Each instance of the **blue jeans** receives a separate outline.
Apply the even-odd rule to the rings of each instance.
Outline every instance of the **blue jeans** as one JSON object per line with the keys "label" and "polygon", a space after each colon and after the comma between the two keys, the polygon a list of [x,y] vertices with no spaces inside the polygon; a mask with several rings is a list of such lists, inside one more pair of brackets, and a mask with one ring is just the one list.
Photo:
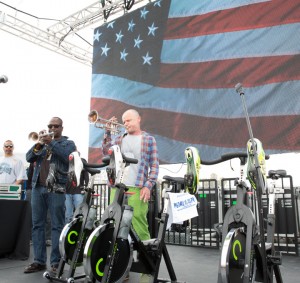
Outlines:
{"label": "blue jeans", "polygon": [[84,196],[83,194],[66,194],[65,205],[66,209],[65,216],[65,224],[66,224],[70,223],[73,217],[74,212],[74,208],[75,209],[82,203]]}
{"label": "blue jeans", "polygon": [[34,262],[41,264],[46,264],[47,260],[47,255],[45,233],[45,227],[47,216],[47,212],[49,208],[51,223],[51,236],[52,244],[51,249],[50,262],[51,266],[59,264],[60,258],[61,258],[59,250],[59,238],[62,230],[64,226],[65,214],[65,195],[56,193],[49,193],[46,187],[40,186],[36,186],[32,191],[31,203],[32,207],[32,237],[34,257]]}

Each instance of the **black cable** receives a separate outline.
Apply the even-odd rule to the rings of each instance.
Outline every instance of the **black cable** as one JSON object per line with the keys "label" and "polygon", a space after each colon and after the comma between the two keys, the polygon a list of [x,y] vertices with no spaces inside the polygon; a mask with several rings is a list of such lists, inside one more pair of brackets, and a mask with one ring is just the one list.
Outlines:
{"label": "black cable", "polygon": [[[38,17],[29,13],[26,12],[18,9],[1,1],[0,0],[0,4],[2,4],[16,11],[32,17],[39,20],[48,20],[60,22],[61,20],[49,18]],[[70,29],[67,34],[64,35],[59,41],[59,47],[61,44],[64,40],[74,28],[70,26]],[[75,35],[76,35],[84,41],[91,46],[93,45],[88,42],[88,41],[78,34],[76,32]],[[73,26],[76,27],[76,26],[77,25]]]}
{"label": "black cable", "polygon": [[59,43],[59,47],[61,44],[64,40],[69,34],[73,29],[71,26],[70,29],[64,36],[60,38]]}
{"label": "black cable", "polygon": [[81,36],[79,34],[75,33],[75,35],[82,39],[84,41],[89,45],[92,47],[93,45]]}
{"label": "black cable", "polygon": [[232,165],[232,159],[230,159],[230,167],[232,171],[235,171]]}
{"label": "black cable", "polygon": [[[184,165],[186,165],[186,163],[177,163],[182,165],[180,167],[176,172],[165,167],[160,167],[163,169],[170,172],[175,174],[180,172]],[[162,166],[165,164],[160,165]],[[172,164],[175,165],[177,164]]]}
{"label": "black cable", "polygon": [[32,17],[40,20],[47,20],[56,21],[60,21],[60,20],[48,18],[41,18],[26,12],[18,9],[7,4],[1,1],[0,0],[0,4],[2,4],[16,11]]}

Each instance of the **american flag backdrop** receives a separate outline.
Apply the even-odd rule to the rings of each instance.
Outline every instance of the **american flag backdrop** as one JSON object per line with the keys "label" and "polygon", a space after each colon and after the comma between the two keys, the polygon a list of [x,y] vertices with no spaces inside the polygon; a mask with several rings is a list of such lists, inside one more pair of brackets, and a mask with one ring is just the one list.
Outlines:
{"label": "american flag backdrop", "polygon": [[[132,108],[138,110],[142,118],[142,128],[156,138],[161,163],[175,163],[184,162],[184,151],[187,146],[198,147],[202,160],[212,160],[227,152],[246,150],[246,146],[249,136],[241,99],[233,87],[238,83],[242,83],[245,91],[245,98],[254,136],[262,141],[265,150],[268,154],[300,150],[300,1],[290,0],[221,0],[217,1],[205,0],[161,0],[147,5],[101,26],[94,31],[94,43],[92,77],[91,109],[96,109],[103,118],[117,117],[120,123],[123,111]],[[104,131],[90,124],[89,151],[89,162],[99,162],[102,156],[101,147]]]}

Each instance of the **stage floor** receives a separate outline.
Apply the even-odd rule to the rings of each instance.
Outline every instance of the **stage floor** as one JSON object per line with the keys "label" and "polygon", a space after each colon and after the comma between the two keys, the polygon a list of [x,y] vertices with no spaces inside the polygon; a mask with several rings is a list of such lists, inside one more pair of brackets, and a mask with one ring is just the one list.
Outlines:
{"label": "stage floor", "polygon": [[[167,245],[168,250],[175,270],[178,281],[184,282],[195,283],[203,282],[208,283],[213,282],[217,282],[218,265],[219,257],[219,251],[214,249],[182,246]],[[27,261],[13,260],[2,258],[0,260],[0,283],[15,283],[20,282],[25,283],[50,282],[42,277],[43,272],[28,274],[24,274],[23,271],[26,266],[32,262],[32,251],[30,257]],[[283,262],[281,269],[284,283],[292,283],[299,282],[300,274],[300,257],[283,255]],[[162,263],[159,274],[159,278],[169,278],[164,262]],[[137,273],[131,273],[129,280],[125,283],[137,283],[139,277]],[[76,269],[76,274],[82,274],[84,268],[80,267]],[[75,282],[83,282],[83,280],[78,280]],[[51,251],[49,247],[47,251]]]}

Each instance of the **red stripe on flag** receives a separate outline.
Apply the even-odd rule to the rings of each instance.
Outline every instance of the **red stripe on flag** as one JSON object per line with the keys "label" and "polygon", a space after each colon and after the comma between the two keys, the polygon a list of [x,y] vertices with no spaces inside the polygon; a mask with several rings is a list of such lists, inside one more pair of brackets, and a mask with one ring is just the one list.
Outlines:
{"label": "red stripe on flag", "polygon": [[229,9],[218,11],[196,16],[173,18],[168,19],[167,28],[164,38],[167,39],[174,39],[192,37],[204,35],[228,32],[258,28],[298,22],[300,21],[300,8],[299,1],[295,0],[285,0],[283,5],[283,0],[274,0],[269,2],[260,3]]}
{"label": "red stripe on flag", "polygon": [[203,88],[229,88],[236,84],[239,81],[243,81],[243,84],[248,87],[252,87],[267,84],[287,81],[300,80],[300,54],[295,55],[277,56],[264,57],[244,58],[196,63],[180,64],[162,64],[161,69],[160,80],[157,85],[160,87],[169,88],[190,88],[194,89]]}
{"label": "red stripe on flag", "polygon": [[[210,146],[234,148],[244,147],[249,138],[249,135],[245,118],[227,119],[215,118],[198,116],[151,109],[136,108],[121,102],[113,100],[100,98],[91,98],[91,108],[97,110],[103,118],[108,119],[114,115],[120,120],[123,112],[131,108],[135,108],[141,114],[142,120],[141,128],[147,132],[183,142],[189,144],[205,144]],[[265,148],[283,150],[300,150],[300,115],[289,115],[291,116],[252,117],[251,122],[253,129],[254,136],[262,141]]]}
{"label": "red stripe on flag", "polygon": [[102,154],[102,150],[101,150],[98,148],[93,148],[89,147],[88,154],[88,161],[89,163],[98,164],[96,163],[100,164],[103,162],[101,161],[103,156]]}

